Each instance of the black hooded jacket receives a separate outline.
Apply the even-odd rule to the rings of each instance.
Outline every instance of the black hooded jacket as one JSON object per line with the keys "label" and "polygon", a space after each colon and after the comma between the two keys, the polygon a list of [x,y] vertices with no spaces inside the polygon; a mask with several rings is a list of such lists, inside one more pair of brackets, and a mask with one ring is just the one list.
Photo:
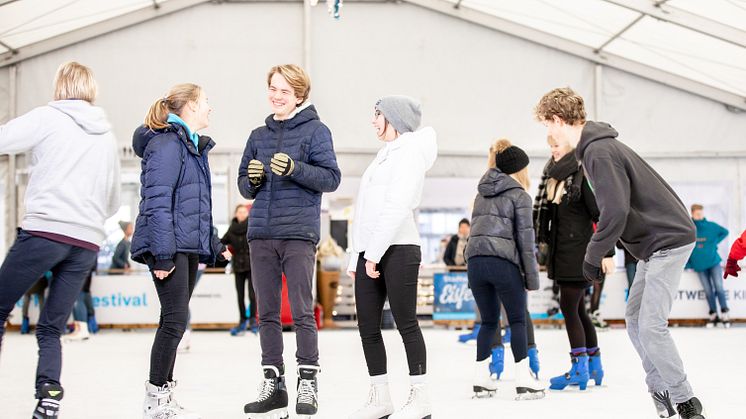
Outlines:
{"label": "black hooded jacket", "polygon": [[618,132],[607,123],[588,121],[584,127],[576,152],[577,159],[581,161],[596,198],[600,214],[596,231],[587,247],[585,261],[595,266],[600,266],[602,258],[620,239],[624,247],[637,259],[646,260],[656,251],[681,247],[693,243],[697,237],[695,227],[683,203],[673,190],[658,173],[630,148],[616,139]]}

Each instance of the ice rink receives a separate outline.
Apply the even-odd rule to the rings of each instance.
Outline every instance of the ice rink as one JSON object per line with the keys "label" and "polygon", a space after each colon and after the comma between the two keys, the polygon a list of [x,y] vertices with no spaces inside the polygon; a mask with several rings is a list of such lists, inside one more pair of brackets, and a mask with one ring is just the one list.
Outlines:
{"label": "ice rink", "polygon": [[[475,345],[456,343],[458,332],[426,327],[424,333],[428,348],[428,379],[434,418],[599,419],[640,419],[657,417],[644,385],[642,367],[623,329],[615,329],[599,333],[606,375],[602,388],[589,385],[589,391],[548,391],[545,400],[514,402],[512,355],[506,355],[506,369],[496,396],[491,399],[472,399],[471,382]],[[101,331],[88,341],[65,344],[62,382],[66,392],[62,408],[62,419],[130,419],[139,418],[153,331],[122,332],[118,331]],[[227,332],[194,332],[190,352],[178,356],[175,377],[180,383],[176,395],[182,404],[209,419],[244,418],[243,405],[256,396],[261,371],[258,336],[231,337]],[[730,329],[672,328],[692,384],[708,413],[707,419],[743,418],[746,407],[744,395],[746,328],[734,327]],[[320,407],[318,418],[345,418],[366,400],[368,380],[357,330],[330,330],[319,333],[322,372],[319,377]],[[34,406],[33,388],[37,349],[34,337],[11,332],[6,335],[0,365],[0,418],[29,418]],[[568,344],[564,330],[536,329],[541,362],[541,378],[545,381],[568,370]],[[389,372],[394,402],[397,407],[406,400],[408,388],[405,354],[397,331],[385,331],[388,352]],[[291,400],[295,399],[294,333],[284,333],[288,384]]]}

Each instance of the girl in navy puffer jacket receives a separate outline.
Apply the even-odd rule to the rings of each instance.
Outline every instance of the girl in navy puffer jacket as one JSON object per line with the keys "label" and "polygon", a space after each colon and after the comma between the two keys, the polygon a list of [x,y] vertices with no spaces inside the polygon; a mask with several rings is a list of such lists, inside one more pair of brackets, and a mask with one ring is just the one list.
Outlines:
{"label": "girl in navy puffer jacket", "polygon": [[215,143],[208,137],[199,135],[195,132],[207,127],[211,109],[201,88],[193,83],[174,86],[166,97],[157,100],[151,107],[144,124],[135,131],[132,144],[136,154],[142,158],[141,199],[132,246],[132,255],[134,260],[148,265],[153,275],[161,306],[160,321],[151,353],[150,372],[143,409],[144,418],[169,417],[192,419],[200,417],[186,411],[174,401],[172,393],[175,383],[173,373],[177,348],[187,326],[188,306],[196,280],[197,267],[200,261],[211,262],[217,257],[225,258],[229,256],[212,232],[211,180],[207,154]]}

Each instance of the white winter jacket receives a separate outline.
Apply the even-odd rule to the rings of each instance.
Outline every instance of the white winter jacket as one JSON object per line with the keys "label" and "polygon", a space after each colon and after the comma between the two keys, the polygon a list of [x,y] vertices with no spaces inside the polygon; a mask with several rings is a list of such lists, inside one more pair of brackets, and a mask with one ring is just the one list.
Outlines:
{"label": "white winter jacket", "polygon": [[21,225],[24,230],[54,233],[98,245],[105,239],[104,222],[118,211],[120,195],[120,167],[115,138],[103,110],[83,100],[62,100],[50,102],[47,106],[39,107],[0,126],[0,154],[12,154],[30,151],[31,158],[29,179],[25,195],[25,214]]}
{"label": "white winter jacket", "polygon": [[365,259],[377,263],[391,245],[420,245],[420,237],[413,213],[420,203],[426,173],[433,165],[437,157],[436,132],[430,127],[426,127],[414,132],[406,133],[384,146],[363,174],[356,202],[351,238],[353,252],[347,271],[355,271],[359,253],[365,252]]}

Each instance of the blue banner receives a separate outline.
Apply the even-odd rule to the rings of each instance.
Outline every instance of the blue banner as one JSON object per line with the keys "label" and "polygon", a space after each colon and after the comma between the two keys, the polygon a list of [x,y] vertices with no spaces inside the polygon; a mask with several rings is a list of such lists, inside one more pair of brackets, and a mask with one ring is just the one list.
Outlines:
{"label": "blue banner", "polygon": [[476,307],[472,293],[468,286],[467,272],[454,272],[452,273],[438,273],[434,274],[434,295],[433,320],[475,320],[476,316]]}

